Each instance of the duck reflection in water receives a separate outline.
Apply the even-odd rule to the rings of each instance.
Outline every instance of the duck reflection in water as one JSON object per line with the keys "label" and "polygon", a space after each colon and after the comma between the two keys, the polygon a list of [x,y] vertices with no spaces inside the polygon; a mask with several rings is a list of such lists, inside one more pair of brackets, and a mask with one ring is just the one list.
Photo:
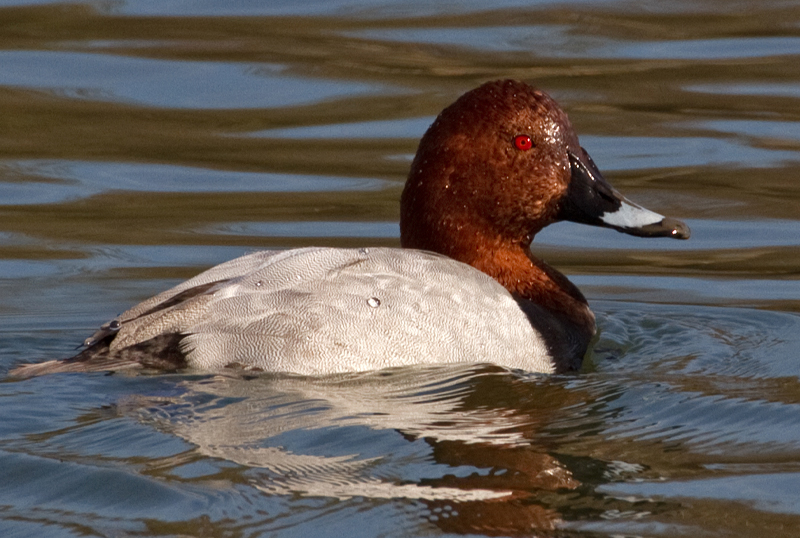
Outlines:
{"label": "duck reflection in water", "polygon": [[[420,516],[449,532],[491,535],[528,535],[533,530],[556,529],[561,519],[557,510],[537,502],[537,494],[575,489],[579,484],[568,468],[550,454],[556,447],[536,443],[537,436],[562,406],[577,402],[580,395],[536,377],[519,376],[493,366],[460,365],[437,367],[407,368],[382,372],[321,377],[222,375],[182,381],[179,396],[168,398],[134,397],[117,405],[121,413],[138,417],[195,445],[197,454],[240,464],[243,480],[269,495],[321,498],[409,501],[425,508],[420,510]],[[411,467],[427,476],[403,476],[403,469],[409,467],[409,449],[418,462]],[[375,446],[391,450],[370,456]]]}

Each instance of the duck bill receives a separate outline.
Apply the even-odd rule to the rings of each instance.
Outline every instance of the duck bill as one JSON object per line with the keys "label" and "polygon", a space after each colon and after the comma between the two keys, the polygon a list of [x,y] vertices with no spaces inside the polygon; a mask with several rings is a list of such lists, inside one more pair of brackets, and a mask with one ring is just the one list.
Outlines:
{"label": "duck bill", "polygon": [[571,180],[558,215],[559,220],[564,220],[610,228],[635,236],[646,237],[670,237],[678,239],[687,239],[691,236],[689,227],[680,220],[669,218],[648,210],[626,199],[609,184],[599,171],[587,152],[581,149],[582,157],[570,151]]}

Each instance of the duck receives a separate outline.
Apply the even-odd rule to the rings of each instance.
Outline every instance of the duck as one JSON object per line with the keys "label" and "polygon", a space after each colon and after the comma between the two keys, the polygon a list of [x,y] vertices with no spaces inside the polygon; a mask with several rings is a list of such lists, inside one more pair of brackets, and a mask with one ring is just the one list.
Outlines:
{"label": "duck", "polygon": [[421,139],[400,199],[400,248],[311,248],[254,252],[216,266],[129,309],[100,327],[73,357],[17,366],[10,375],[20,377],[65,372],[144,370],[171,371],[215,371],[225,369],[318,376],[425,364],[488,363],[509,369],[548,374],[579,370],[596,331],[595,317],[585,297],[568,278],[532,253],[531,243],[538,232],[552,223],[567,221],[608,228],[634,236],[688,239],[691,231],[683,221],[662,216],[626,199],[605,179],[579,140],[566,113],[547,93],[519,80],[490,81],[462,95],[438,115]]}

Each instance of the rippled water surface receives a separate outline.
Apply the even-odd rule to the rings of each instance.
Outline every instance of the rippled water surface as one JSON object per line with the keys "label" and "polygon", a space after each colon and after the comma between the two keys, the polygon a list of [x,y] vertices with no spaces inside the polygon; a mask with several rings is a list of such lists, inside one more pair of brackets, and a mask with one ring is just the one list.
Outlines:
{"label": "rippled water surface", "polygon": [[[63,3],[35,1],[0,2],[0,529],[0,536],[204,536],[209,537],[324,536],[800,536],[800,8],[795,1],[404,1],[102,1]],[[582,373],[563,377],[530,376],[485,366],[413,369],[323,379],[184,375],[56,375],[20,381],[5,378],[15,364],[69,355],[95,327],[129,306],[209,266],[256,249],[316,245],[398,245],[398,198],[418,139],[438,112],[467,89],[500,77],[522,78],[548,91],[564,105],[589,152],[619,190],[654,210],[687,220],[694,232],[690,242],[649,241],[569,224],[556,224],[538,236],[534,251],[570,276],[588,297],[598,317],[599,337]]]}

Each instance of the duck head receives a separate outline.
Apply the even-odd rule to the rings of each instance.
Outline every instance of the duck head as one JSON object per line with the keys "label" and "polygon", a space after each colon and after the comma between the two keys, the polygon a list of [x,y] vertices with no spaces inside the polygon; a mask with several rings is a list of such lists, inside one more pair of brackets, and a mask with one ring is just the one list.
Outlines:
{"label": "duck head", "polygon": [[681,221],[664,217],[627,200],[606,181],[588,154],[581,146],[566,113],[545,93],[521,82],[504,80],[487,83],[465,94],[441,113],[422,138],[401,199],[401,237],[403,246],[435,251],[474,265],[475,258],[492,251],[523,248],[527,251],[536,233],[553,222],[564,220],[611,228],[635,236],[687,239],[691,232]]}

